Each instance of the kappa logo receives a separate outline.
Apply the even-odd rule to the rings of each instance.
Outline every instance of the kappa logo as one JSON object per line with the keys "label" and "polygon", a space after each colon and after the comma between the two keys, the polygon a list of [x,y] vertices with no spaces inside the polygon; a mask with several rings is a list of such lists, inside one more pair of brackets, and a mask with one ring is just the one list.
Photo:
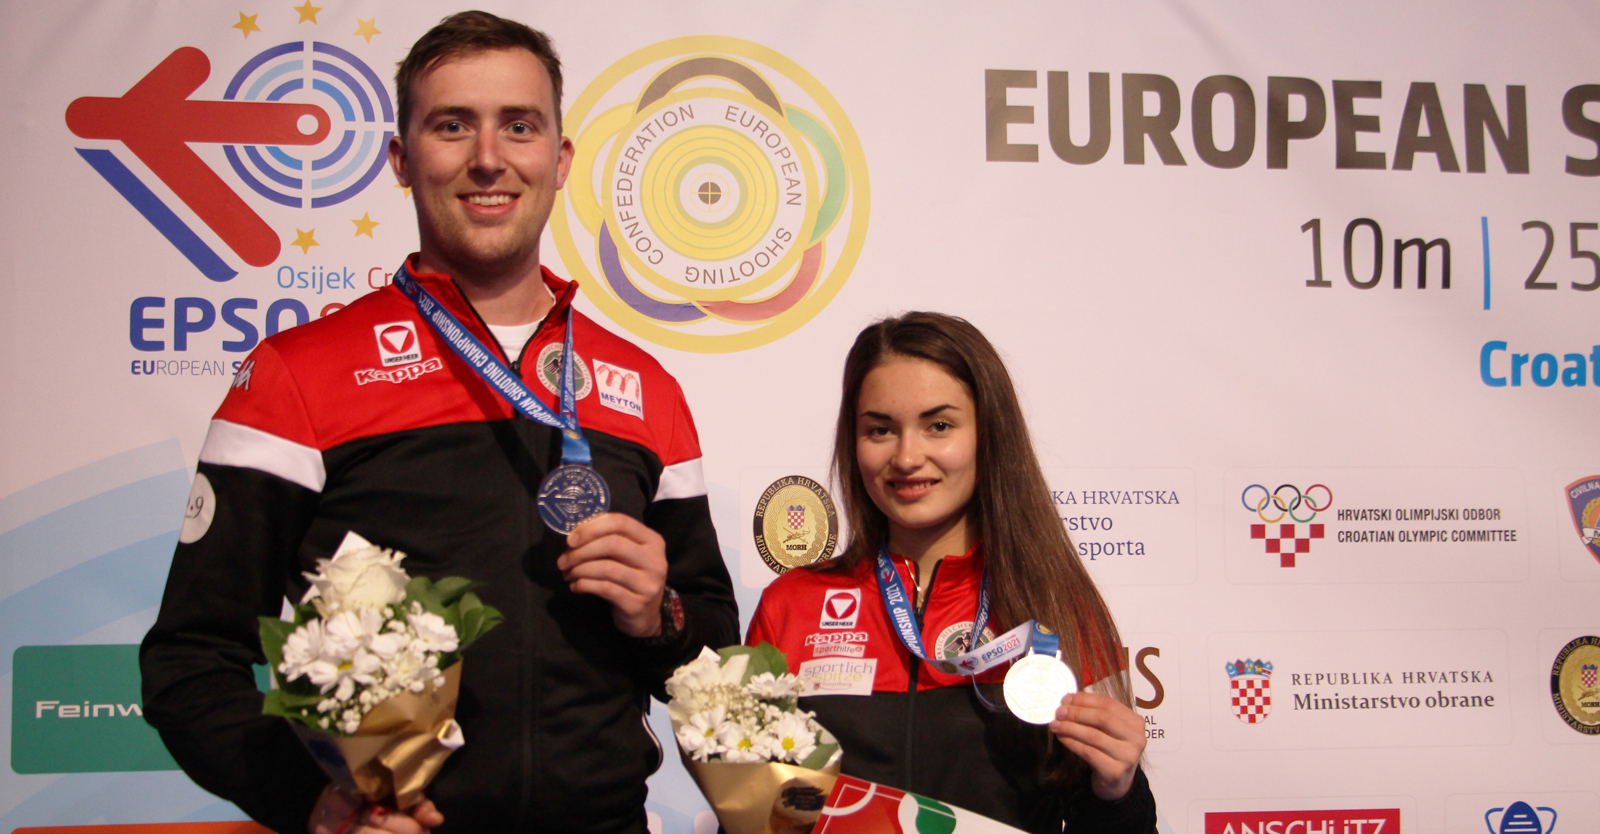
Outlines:
{"label": "kappa logo", "polygon": [[608,408],[643,419],[644,413],[641,376],[638,372],[596,359],[593,364],[600,402]]}
{"label": "kappa logo", "polygon": [[444,366],[441,358],[435,357],[423,362],[409,364],[393,370],[381,369],[369,369],[354,371],[357,385],[364,385],[372,382],[383,381],[397,384],[414,380],[425,374],[442,370]]}
{"label": "kappa logo", "polygon": [[420,347],[414,322],[403,321],[376,325],[374,329],[380,358],[384,367],[392,367],[416,362],[421,359]]}
{"label": "kappa logo", "polygon": [[825,629],[856,629],[860,608],[861,593],[859,589],[832,589],[825,592],[819,627]]}

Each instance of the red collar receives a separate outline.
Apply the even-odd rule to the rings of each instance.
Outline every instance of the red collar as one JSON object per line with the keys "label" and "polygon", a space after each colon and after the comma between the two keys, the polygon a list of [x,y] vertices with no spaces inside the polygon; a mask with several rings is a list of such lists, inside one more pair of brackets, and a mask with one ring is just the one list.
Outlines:
{"label": "red collar", "polygon": [[[445,273],[423,272],[419,268],[420,253],[413,253],[404,261],[408,273],[449,309],[481,339],[488,337],[485,344],[498,344],[487,330],[487,325],[463,294],[457,281]],[[548,328],[555,328],[558,332],[566,319],[577,289],[577,283],[560,278],[541,264],[541,278],[554,297],[555,302],[542,321],[535,335],[535,339]]]}

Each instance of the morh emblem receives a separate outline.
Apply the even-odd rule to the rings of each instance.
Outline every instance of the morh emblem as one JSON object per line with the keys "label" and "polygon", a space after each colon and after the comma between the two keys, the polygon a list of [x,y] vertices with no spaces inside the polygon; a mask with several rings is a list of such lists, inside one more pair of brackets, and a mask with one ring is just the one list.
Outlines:
{"label": "morh emblem", "polygon": [[1270,662],[1259,660],[1239,660],[1225,665],[1230,679],[1230,699],[1233,712],[1238,719],[1248,724],[1261,723],[1269,716],[1271,708],[1270,680],[1273,666]]}
{"label": "morh emblem", "polygon": [[836,547],[840,531],[836,508],[827,490],[819,483],[803,476],[794,475],[781,478],[769,485],[758,501],[752,522],[754,542],[763,561],[776,573],[830,558]]}

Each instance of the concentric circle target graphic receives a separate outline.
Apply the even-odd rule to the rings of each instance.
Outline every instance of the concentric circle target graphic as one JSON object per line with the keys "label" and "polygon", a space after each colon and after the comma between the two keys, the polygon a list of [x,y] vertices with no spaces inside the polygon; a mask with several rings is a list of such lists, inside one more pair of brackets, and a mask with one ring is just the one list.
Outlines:
{"label": "concentric circle target graphic", "polygon": [[669,347],[700,352],[733,352],[763,345],[796,330],[828,304],[846,280],[862,249],[869,212],[869,190],[864,155],[849,119],[826,89],[805,70],[767,47],[734,37],[698,36],[666,41],[637,51],[608,68],[576,98],[565,120],[577,148],[562,204],[549,223],[563,263],[597,307],[638,336]]}
{"label": "concentric circle target graphic", "polygon": [[246,62],[229,82],[223,99],[245,101],[292,101],[318,104],[333,120],[327,141],[313,146],[226,145],[223,149],[234,171],[257,194],[282,205],[298,208],[319,208],[338,204],[360,193],[384,167],[395,118],[392,102],[381,78],[365,63],[344,49],[323,42],[295,41],[267,49]]}

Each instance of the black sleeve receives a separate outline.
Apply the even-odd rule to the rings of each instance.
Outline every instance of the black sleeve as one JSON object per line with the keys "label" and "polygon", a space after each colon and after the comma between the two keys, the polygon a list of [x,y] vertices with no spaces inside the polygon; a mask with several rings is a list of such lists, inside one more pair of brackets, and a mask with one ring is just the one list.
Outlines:
{"label": "black sleeve", "polygon": [[1068,806],[1065,822],[1064,834],[1155,834],[1157,827],[1156,803],[1148,781],[1141,767],[1136,771],[1133,782],[1127,794],[1118,800],[1107,801],[1096,798],[1086,785],[1078,795],[1078,800]]}
{"label": "black sleeve", "polygon": [[665,700],[664,683],[676,667],[688,662],[706,646],[716,649],[739,643],[737,606],[733,594],[730,577],[722,557],[710,516],[708,497],[703,496],[660,500],[650,503],[643,522],[665,538],[668,569],[666,584],[679,593],[684,607],[685,627],[677,640],[664,644],[635,639],[634,645],[643,681],[658,699]]}
{"label": "black sleeve", "polygon": [[254,819],[278,831],[304,832],[315,800],[328,781],[283,718],[262,715],[263,698],[256,686],[251,664],[263,663],[257,617],[279,615],[287,581],[297,566],[296,554],[317,504],[316,492],[258,470],[200,463],[197,478],[206,478],[215,496],[215,515],[198,540],[177,545],[156,623],[144,639],[140,653],[145,717],[159,732],[172,756],[197,785],[237,805]]}

